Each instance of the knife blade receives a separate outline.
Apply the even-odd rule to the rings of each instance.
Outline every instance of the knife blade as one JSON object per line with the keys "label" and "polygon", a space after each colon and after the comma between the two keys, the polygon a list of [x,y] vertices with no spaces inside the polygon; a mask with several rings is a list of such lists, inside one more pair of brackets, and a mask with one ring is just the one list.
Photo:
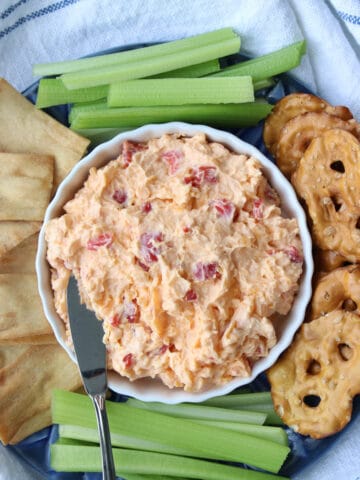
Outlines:
{"label": "knife blade", "polygon": [[79,369],[86,392],[92,400],[95,409],[99,433],[102,459],[103,476],[103,480],[115,480],[116,476],[111,444],[109,426],[106,411],[105,396],[107,388],[106,353],[106,347],[102,340],[104,333],[101,321],[98,320],[94,312],[87,309],[86,305],[81,302],[76,279],[71,274],[67,289],[67,303],[70,327],[74,348]]}

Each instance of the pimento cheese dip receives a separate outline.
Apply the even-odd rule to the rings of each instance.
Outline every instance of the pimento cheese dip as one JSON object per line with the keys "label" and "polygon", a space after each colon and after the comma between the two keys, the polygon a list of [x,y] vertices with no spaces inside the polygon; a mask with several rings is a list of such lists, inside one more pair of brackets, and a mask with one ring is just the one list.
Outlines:
{"label": "pimento cheese dip", "polygon": [[194,392],[221,385],[234,379],[250,376],[253,362],[267,355],[277,341],[272,318],[289,313],[297,289],[303,261],[302,248],[296,220],[282,216],[277,195],[263,174],[259,161],[252,157],[234,153],[221,144],[207,141],[205,135],[199,134],[190,138],[168,134],[141,144],[125,141],[120,156],[100,169],[92,168],[85,184],[64,207],[65,214],[48,222],[46,234],[56,310],[67,326],[66,288],[71,271],[76,276],[83,301],[103,321],[108,357],[108,367],[131,380],[147,377],[158,378],[170,388],[178,387]]}

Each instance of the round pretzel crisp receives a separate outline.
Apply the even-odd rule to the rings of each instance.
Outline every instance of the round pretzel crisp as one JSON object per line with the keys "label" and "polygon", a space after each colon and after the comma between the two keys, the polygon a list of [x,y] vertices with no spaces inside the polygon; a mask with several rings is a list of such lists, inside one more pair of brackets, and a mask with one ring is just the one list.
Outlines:
{"label": "round pretzel crisp", "polygon": [[343,267],[349,265],[349,262],[340,253],[335,251],[327,250],[316,249],[314,255],[315,266],[317,271],[321,273],[327,273],[332,271],[338,268]]}
{"label": "round pretzel crisp", "polygon": [[360,143],[353,135],[343,130],[329,130],[313,140],[301,160],[298,167],[291,180],[299,196],[305,200],[312,223],[312,230],[314,241],[320,249],[340,252],[349,262],[356,263],[360,260]]}
{"label": "round pretzel crisp", "polygon": [[279,100],[270,114],[265,121],[263,135],[265,145],[273,156],[276,152],[277,143],[279,139],[281,130],[289,120],[299,115],[309,112],[324,112],[338,117],[344,120],[348,120],[354,117],[348,108],[343,106],[332,106],[324,100],[314,95],[305,93],[293,93],[286,96]]}
{"label": "round pretzel crisp", "polygon": [[299,115],[287,122],[281,131],[275,155],[277,164],[282,172],[289,178],[297,168],[300,160],[304,154],[305,151],[313,139],[319,136],[326,131],[330,129],[339,129],[348,131],[360,139],[360,127],[355,120],[351,120],[345,121],[337,117],[324,112],[320,113],[311,112]]}
{"label": "round pretzel crisp", "polygon": [[354,313],[336,310],[309,323],[303,324],[291,346],[280,358],[275,365],[268,370],[267,375],[271,385],[271,392],[275,409],[284,422],[298,432],[304,435],[309,435],[314,438],[323,438],[339,431],[350,421],[352,409],[352,398],[360,392],[360,317]]}
{"label": "round pretzel crisp", "polygon": [[309,317],[310,321],[311,320],[335,310],[339,310],[350,311],[360,316],[360,265],[352,265],[347,267],[337,269],[324,276],[319,280],[314,289]]}

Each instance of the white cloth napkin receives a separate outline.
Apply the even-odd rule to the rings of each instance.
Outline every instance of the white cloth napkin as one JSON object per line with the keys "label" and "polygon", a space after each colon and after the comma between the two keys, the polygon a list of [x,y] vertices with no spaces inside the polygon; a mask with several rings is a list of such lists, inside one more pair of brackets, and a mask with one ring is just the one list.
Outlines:
{"label": "white cloth napkin", "polygon": [[[0,0],[0,74],[20,90],[24,89],[34,81],[31,70],[34,63],[61,60],[80,57],[87,54],[123,45],[171,40],[231,25],[242,37],[242,53],[252,56],[264,54],[303,38],[307,40],[308,52],[299,68],[293,71],[294,77],[331,103],[347,105],[360,121],[360,0],[210,0],[57,0]],[[293,479],[322,480],[360,480],[360,458],[358,452],[360,437],[360,425],[353,423],[340,437],[331,450],[303,472],[296,475]],[[16,472],[13,460],[2,446],[0,450],[0,480],[27,479],[38,478]]]}

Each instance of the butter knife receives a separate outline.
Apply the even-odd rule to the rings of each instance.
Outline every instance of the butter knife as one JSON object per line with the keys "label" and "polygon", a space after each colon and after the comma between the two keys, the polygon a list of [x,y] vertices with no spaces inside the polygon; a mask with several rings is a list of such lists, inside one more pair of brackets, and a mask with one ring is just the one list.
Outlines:
{"label": "butter knife", "polygon": [[67,303],[71,334],[73,342],[78,365],[85,389],[87,393],[92,400],[95,409],[100,440],[103,475],[103,480],[116,480],[114,462],[112,452],[110,433],[105,404],[105,396],[107,388],[106,357],[106,348],[102,340],[104,334],[102,323],[98,320],[93,312],[88,310],[85,305],[81,303],[77,282],[74,276],[71,276],[67,288]]}

